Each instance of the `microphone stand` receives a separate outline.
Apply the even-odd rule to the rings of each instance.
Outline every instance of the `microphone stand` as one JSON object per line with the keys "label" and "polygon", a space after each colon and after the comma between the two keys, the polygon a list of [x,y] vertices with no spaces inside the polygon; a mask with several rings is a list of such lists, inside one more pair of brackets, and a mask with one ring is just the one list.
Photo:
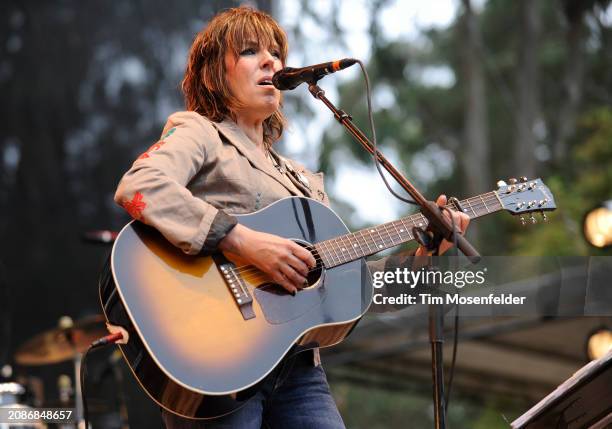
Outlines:
{"label": "microphone stand", "polygon": [[[396,181],[413,199],[420,207],[420,211],[428,221],[428,230],[433,234],[432,243],[440,243],[442,238],[451,241],[456,240],[458,249],[473,263],[477,263],[480,259],[480,255],[464,236],[459,234],[455,236],[451,222],[444,217],[439,207],[432,201],[427,200],[387,159],[381,152],[377,150],[359,128],[355,126],[350,115],[334,106],[326,96],[324,90],[317,85],[317,80],[312,80],[309,84],[308,88],[313,97],[322,101],[334,115],[335,119],[345,127],[348,131],[366,151],[375,156],[379,162]],[[443,304],[430,304],[429,313],[429,332],[432,355],[432,376],[434,408],[434,429],[446,429],[444,395],[443,350],[442,346],[444,341],[443,330]]]}

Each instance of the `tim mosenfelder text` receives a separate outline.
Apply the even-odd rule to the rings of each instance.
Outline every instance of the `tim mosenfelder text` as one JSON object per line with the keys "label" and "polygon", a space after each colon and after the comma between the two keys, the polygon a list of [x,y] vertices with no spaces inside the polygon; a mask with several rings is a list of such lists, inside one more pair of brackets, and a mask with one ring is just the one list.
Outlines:
{"label": "tim mosenfelder text", "polygon": [[[487,268],[477,271],[435,271],[423,269],[415,271],[405,268],[397,268],[392,271],[381,271],[373,273],[373,288],[379,289],[385,286],[402,285],[413,289],[417,286],[453,286],[458,289],[468,286],[485,284]],[[381,293],[374,293],[373,298],[374,304],[410,305],[415,304],[455,304],[497,305],[501,304],[520,305],[525,303],[526,297],[509,294],[503,294],[497,295],[492,293],[484,296],[461,296],[457,293],[447,293],[443,296],[434,295],[430,293],[421,293],[417,294],[401,293],[396,296],[385,296]]]}

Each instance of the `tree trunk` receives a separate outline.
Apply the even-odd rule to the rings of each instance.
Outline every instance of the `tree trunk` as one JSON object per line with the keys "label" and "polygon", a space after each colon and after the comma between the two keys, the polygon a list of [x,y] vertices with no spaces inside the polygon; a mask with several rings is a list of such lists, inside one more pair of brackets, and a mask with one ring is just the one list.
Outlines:
{"label": "tree trunk", "polygon": [[[482,61],[482,39],[477,19],[472,10],[470,0],[462,0],[465,9],[461,24],[464,40],[462,56],[462,70],[465,92],[465,112],[464,116],[463,149],[459,155],[466,182],[467,194],[476,195],[491,187],[489,167],[489,148],[487,139],[488,133],[488,120],[486,108],[485,79]],[[476,224],[470,228],[472,240],[477,241],[478,237],[478,229]]]}
{"label": "tree trunk", "polygon": [[536,166],[535,149],[538,139],[536,135],[536,126],[540,118],[539,90],[537,57],[540,21],[539,7],[538,3],[531,0],[520,0],[519,5],[521,17],[521,34],[519,52],[519,59],[516,80],[516,90],[518,97],[518,104],[515,118],[516,124],[516,139],[514,149],[514,174],[531,178],[536,176]]}
{"label": "tree trunk", "polygon": [[572,137],[576,128],[576,119],[582,98],[583,92],[582,88],[583,82],[585,63],[584,40],[585,32],[584,19],[584,14],[581,10],[577,15],[568,18],[568,27],[566,35],[567,45],[567,59],[563,82],[563,89],[565,102],[561,104],[558,117],[558,123],[553,142],[553,155],[555,164],[560,165],[567,160],[568,144],[568,139]]}

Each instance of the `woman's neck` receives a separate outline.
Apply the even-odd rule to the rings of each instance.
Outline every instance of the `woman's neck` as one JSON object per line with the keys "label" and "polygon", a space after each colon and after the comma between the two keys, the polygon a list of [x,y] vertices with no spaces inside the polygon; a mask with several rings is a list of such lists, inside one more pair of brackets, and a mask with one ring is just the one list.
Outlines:
{"label": "woman's neck", "polygon": [[247,118],[246,117],[237,115],[236,118],[236,122],[238,126],[245,134],[259,149],[264,150],[263,129],[263,122],[262,120]]}

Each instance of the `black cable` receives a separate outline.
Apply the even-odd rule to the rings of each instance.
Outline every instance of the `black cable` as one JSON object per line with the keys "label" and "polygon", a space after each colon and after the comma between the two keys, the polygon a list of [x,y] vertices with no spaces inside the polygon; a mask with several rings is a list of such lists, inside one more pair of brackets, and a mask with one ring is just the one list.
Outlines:
{"label": "black cable", "polygon": [[4,365],[9,363],[9,358],[12,347],[12,333],[13,315],[15,306],[13,300],[13,293],[9,286],[8,275],[8,271],[3,263],[0,259],[0,290],[3,296],[1,300],[3,304],[0,308],[2,315],[2,338],[5,338],[0,345],[0,366]]}
{"label": "black cable", "polygon": [[[81,395],[83,407],[83,417],[86,429],[89,429],[89,421],[87,401],[85,381],[87,374],[87,367],[86,369],[87,361],[87,357],[89,353],[92,349],[91,345],[83,355],[81,362],[80,373]],[[78,426],[79,421],[76,425]]]}
{"label": "black cable", "polygon": [[374,149],[373,157],[375,165],[385,185],[391,194],[401,201],[411,204],[418,205],[415,201],[407,199],[404,197],[398,194],[392,189],[383,173],[380,163],[376,154],[378,154],[376,133],[374,123],[371,102],[371,92],[369,78],[367,71],[361,60],[356,60],[360,67],[364,76],[367,98],[368,114],[369,124],[372,136],[372,142]]}
{"label": "black cable", "polygon": [[[371,104],[371,92],[368,73],[362,61],[357,60],[364,76],[367,96],[368,116],[372,137],[372,143],[374,148],[373,159],[378,172],[390,193],[398,199],[409,204],[418,205],[415,201],[406,199],[398,194],[392,189],[384,175],[377,156],[378,151],[377,146],[377,141]],[[448,411],[448,407],[454,374],[458,345],[459,307],[457,303],[456,308],[454,328],[453,349],[453,354],[446,393],[445,406],[445,415]],[[457,271],[459,267],[458,262],[457,233],[451,211],[446,207],[442,207],[443,210],[449,210],[453,233],[453,242],[455,249],[455,256],[457,257],[456,266]]]}
{"label": "black cable", "polygon": [[[453,334],[453,350],[448,382],[446,389],[445,410],[445,414],[447,414],[449,405],[454,374],[455,369],[458,345],[459,319],[459,304],[455,304],[455,309],[454,325]],[[456,261],[455,271],[458,271],[459,267],[459,253],[457,245],[457,237],[458,233],[455,228],[455,225],[451,210],[447,207],[443,207],[443,210],[448,210],[451,220],[453,235],[453,242]]]}

